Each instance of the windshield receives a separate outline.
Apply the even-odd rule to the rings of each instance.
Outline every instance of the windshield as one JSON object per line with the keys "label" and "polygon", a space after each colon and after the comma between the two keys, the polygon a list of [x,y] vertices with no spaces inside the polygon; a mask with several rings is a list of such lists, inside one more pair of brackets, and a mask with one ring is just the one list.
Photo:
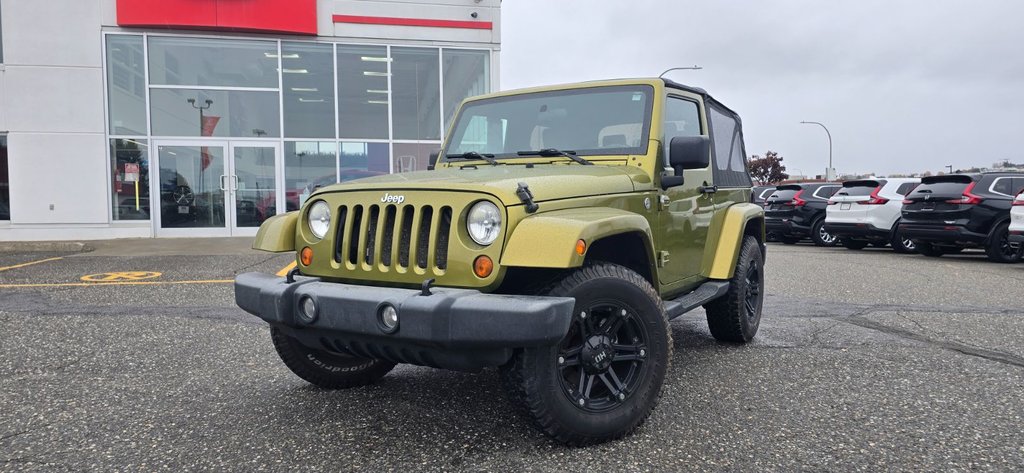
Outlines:
{"label": "windshield", "polygon": [[624,86],[611,86],[524,94],[469,102],[462,108],[456,121],[445,154],[450,156],[473,152],[494,155],[496,159],[517,157],[517,152],[550,149],[573,151],[579,155],[616,155],[647,154],[653,87],[642,85]]}

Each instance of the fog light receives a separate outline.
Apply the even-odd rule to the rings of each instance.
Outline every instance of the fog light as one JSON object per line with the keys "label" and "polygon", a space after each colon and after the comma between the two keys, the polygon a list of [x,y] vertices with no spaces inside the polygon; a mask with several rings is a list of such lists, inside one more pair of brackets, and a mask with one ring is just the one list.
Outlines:
{"label": "fog light", "polygon": [[397,310],[395,307],[389,304],[384,304],[379,311],[379,320],[383,330],[387,333],[391,333],[397,330],[399,322]]}
{"label": "fog light", "polygon": [[301,318],[307,323],[315,320],[317,316],[317,307],[315,302],[311,296],[305,296],[300,299],[298,312]]}

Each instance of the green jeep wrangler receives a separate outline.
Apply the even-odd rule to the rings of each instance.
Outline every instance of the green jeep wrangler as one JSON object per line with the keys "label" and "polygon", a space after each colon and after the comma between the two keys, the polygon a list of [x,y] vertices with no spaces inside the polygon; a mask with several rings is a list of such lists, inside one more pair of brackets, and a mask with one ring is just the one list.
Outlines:
{"label": "green jeep wrangler", "polygon": [[235,283],[236,304],[270,324],[272,341],[284,364],[305,381],[324,388],[349,388],[373,383],[401,362],[470,372],[497,366],[507,392],[544,433],[566,444],[586,445],[621,437],[637,428],[656,406],[673,352],[670,320],[703,305],[711,334],[720,341],[748,343],[758,330],[764,295],[764,221],[762,209],[750,202],[751,180],[746,170],[740,118],[702,90],[658,78],[592,82],[505,92],[467,99],[462,105],[430,170],[374,177],[318,189],[298,211],[272,217],[261,226],[253,247],[270,252],[296,252],[297,266],[286,278],[262,273],[240,274]]}

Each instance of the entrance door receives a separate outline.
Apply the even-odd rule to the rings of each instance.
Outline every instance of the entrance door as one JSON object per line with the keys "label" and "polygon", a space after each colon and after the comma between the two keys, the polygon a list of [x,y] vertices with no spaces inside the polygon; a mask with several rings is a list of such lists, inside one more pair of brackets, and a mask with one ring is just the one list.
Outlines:
{"label": "entrance door", "polygon": [[277,184],[280,180],[278,162],[279,144],[271,142],[181,141],[156,141],[155,145],[157,162],[160,209],[155,222],[158,236],[252,236],[265,219],[276,214],[278,206]]}

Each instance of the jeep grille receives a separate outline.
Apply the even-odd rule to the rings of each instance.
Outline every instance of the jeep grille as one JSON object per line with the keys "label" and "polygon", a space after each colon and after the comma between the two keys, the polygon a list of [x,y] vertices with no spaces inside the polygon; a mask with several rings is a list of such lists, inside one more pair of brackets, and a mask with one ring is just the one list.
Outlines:
{"label": "jeep grille", "polygon": [[399,271],[410,268],[410,263],[422,270],[435,270],[444,271],[447,267],[449,237],[451,232],[452,208],[448,206],[437,208],[433,206],[392,205],[341,205],[338,210],[338,224],[336,236],[335,258],[338,263],[344,263],[350,270],[360,268],[366,271],[378,270],[385,271],[398,267]]}

